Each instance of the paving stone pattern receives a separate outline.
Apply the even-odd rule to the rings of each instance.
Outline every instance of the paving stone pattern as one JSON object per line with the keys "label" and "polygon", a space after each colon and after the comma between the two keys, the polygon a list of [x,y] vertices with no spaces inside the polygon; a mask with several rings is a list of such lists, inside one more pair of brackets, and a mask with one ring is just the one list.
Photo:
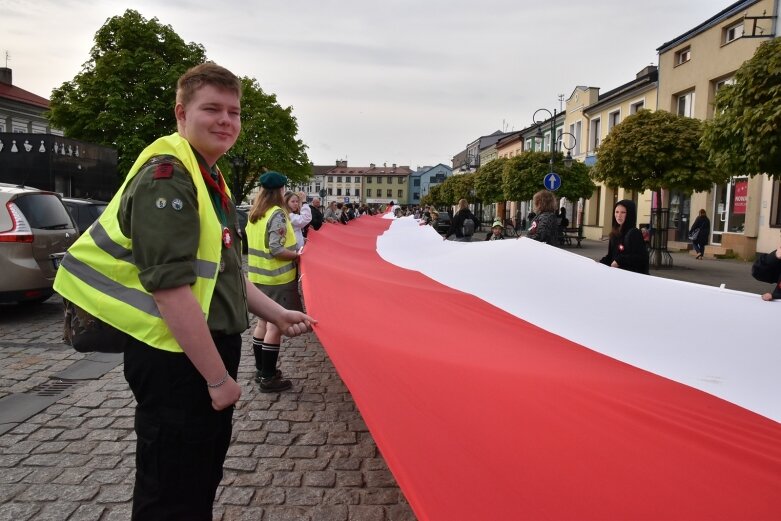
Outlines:
{"label": "paving stone pattern", "polygon": [[[306,520],[340,521],[349,520],[403,521],[416,519],[366,427],[350,395],[313,333],[285,341],[280,368],[295,382],[292,392],[260,394],[252,382],[254,371],[249,332],[244,336],[244,354],[238,377],[244,391],[234,416],[234,438],[225,463],[225,473],[214,508],[214,519],[263,521]],[[121,365],[100,378],[82,383],[47,409],[0,436],[0,521],[53,520],[129,520],[134,469],[135,435],[133,431],[134,399],[123,377]],[[83,356],[60,345],[59,305],[55,298],[33,311],[0,309],[0,397],[28,391]]]}

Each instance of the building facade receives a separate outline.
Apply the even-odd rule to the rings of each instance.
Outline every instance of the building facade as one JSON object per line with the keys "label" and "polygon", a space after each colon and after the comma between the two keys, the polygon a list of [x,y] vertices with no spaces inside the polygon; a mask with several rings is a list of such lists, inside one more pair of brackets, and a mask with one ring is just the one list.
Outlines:
{"label": "building facade", "polygon": [[111,198],[118,187],[120,180],[117,176],[117,154],[115,149],[63,137],[63,131],[51,127],[44,114],[49,108],[49,100],[13,85],[12,69],[0,67],[0,182],[20,184],[57,192],[64,196],[107,200]]}
{"label": "building facade", "polygon": [[386,164],[379,166],[372,164],[366,172],[364,180],[365,192],[365,202],[368,204],[386,204],[392,202],[405,205],[409,198],[409,185],[410,177],[414,172],[407,166],[397,166],[395,163],[390,166]]}
{"label": "building facade", "polygon": [[[638,72],[635,79],[600,95],[598,88],[589,88],[589,94],[597,93],[596,101],[579,109],[580,117],[569,127],[578,132],[583,143],[581,147],[575,144],[573,151],[577,150],[577,157],[588,165],[593,165],[598,159],[599,146],[611,131],[627,117],[636,113],[640,110],[654,110],[656,106],[658,83],[658,71],[656,66],[649,66]],[[650,223],[650,212],[651,192],[646,192],[639,194],[621,188],[612,189],[600,183],[595,190],[593,195],[585,201],[573,202],[572,215],[577,216],[576,223],[583,223],[585,236],[594,239],[600,239],[610,233],[612,221],[612,210],[616,201],[623,199],[632,199],[638,204],[638,224]]]}
{"label": "building facade", "polygon": [[442,183],[453,174],[452,169],[441,163],[435,166],[428,166],[420,167],[409,177],[410,186],[408,204],[413,205],[419,205],[422,197],[427,195],[432,187]]}
{"label": "building facade", "polygon": [[[757,47],[769,38],[776,38],[777,28],[778,2],[774,0],[744,0],[733,4],[697,26],[659,47],[659,78],[658,109],[703,120],[711,119],[716,109],[714,103],[715,95],[721,87],[734,81],[734,74],[743,63],[752,57]],[[750,177],[748,172],[735,172],[727,183],[715,187],[709,192],[691,194],[690,201],[679,194],[680,202],[676,203],[676,194],[670,194],[670,208],[679,203],[679,213],[691,222],[700,209],[705,209],[711,221],[712,229],[707,255],[732,253],[744,258],[752,258],[757,251],[767,251],[777,247],[781,217],[778,210],[779,184],[762,175]]]}

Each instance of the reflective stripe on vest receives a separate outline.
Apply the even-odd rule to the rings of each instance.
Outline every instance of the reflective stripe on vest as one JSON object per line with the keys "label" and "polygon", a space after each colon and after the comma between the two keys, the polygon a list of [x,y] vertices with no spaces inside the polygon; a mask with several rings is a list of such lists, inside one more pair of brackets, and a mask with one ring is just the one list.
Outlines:
{"label": "reflective stripe on vest", "polygon": [[142,152],[131,169],[123,184],[96,223],[70,247],[58,271],[54,285],[56,291],[89,313],[146,344],[164,350],[178,352],[182,351],[162,318],[152,295],[144,289],[139,280],[139,272],[134,260],[131,240],[122,233],[117,217],[122,195],[132,179],[146,162],[154,156],[167,155],[176,157],[190,173],[196,190],[199,212],[200,235],[194,268],[196,280],[190,287],[203,313],[207,318],[217,276],[222,250],[222,228],[196,159],[188,142],[176,133],[157,140]]}
{"label": "reflective stripe on vest", "polygon": [[[275,206],[267,210],[263,217],[254,223],[247,222],[246,232],[248,241],[248,277],[251,282],[269,286],[285,284],[296,279],[296,266],[294,260],[284,260],[275,258],[270,252],[267,243],[267,228],[272,216],[278,211],[282,211],[280,207]],[[286,232],[284,248],[290,251],[296,251],[296,241],[294,231],[290,219],[286,219]]]}

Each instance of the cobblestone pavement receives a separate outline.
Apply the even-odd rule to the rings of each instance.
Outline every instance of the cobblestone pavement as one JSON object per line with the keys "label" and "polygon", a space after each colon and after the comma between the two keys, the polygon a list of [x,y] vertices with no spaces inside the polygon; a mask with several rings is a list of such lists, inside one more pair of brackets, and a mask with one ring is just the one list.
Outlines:
{"label": "cobblestone pavement", "polygon": [[[281,369],[295,380],[294,390],[279,394],[259,394],[250,382],[253,376],[252,357],[247,331],[239,380],[244,391],[234,418],[234,439],[225,466],[225,476],[214,509],[215,519],[264,521],[289,520],[411,520],[415,518],[372,440],[351,397],[313,333],[289,341],[281,359]],[[80,382],[50,406],[0,436],[0,520],[128,520],[134,470],[133,398],[122,375],[121,365],[97,379]],[[40,306],[0,306],[0,399],[24,396],[52,380],[51,376],[82,360],[84,356],[61,344],[61,301],[56,296]],[[674,269],[652,270],[652,275],[716,286],[725,282],[727,287],[760,294],[769,286],[750,279],[750,263],[735,261],[696,261],[686,253],[676,253]],[[573,253],[597,259],[605,253],[606,242],[584,241],[583,248],[567,248]]]}
{"label": "cobblestone pavement", "polygon": [[[299,520],[415,520],[413,514],[368,431],[352,399],[313,333],[285,341],[280,367],[295,382],[292,392],[260,394],[250,382],[254,375],[249,332],[244,337],[244,354],[238,377],[244,391],[234,416],[234,438],[225,463],[225,475],[214,507],[214,519],[266,521]],[[129,520],[134,467],[135,437],[133,430],[134,400],[122,374],[121,365],[98,379],[81,382],[49,407],[0,436],[0,521],[51,520]],[[0,397],[28,392],[84,356],[61,344],[61,303],[54,297],[39,307],[0,306]]]}

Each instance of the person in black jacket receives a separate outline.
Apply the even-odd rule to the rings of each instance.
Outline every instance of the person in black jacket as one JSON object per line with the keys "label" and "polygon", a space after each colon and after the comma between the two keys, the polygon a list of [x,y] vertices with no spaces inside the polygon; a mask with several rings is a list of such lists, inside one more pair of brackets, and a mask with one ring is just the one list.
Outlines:
{"label": "person in black jacket", "polygon": [[781,299],[781,245],[776,250],[760,255],[754,263],[752,267],[752,276],[757,280],[774,284],[773,291],[762,294],[762,299],[766,301]]}
{"label": "person in black jacket", "polygon": [[541,190],[534,194],[532,201],[534,209],[537,213],[531,223],[528,231],[526,237],[532,239],[551,245],[556,246],[560,246],[560,231],[557,218],[556,201],[555,195],[551,192],[547,190]]}
{"label": "person in black jacket", "polygon": [[319,230],[322,225],[324,221],[324,217],[321,208],[321,201],[319,197],[314,197],[310,206],[311,211],[312,215],[312,219],[310,223],[311,227],[315,230]]}
{"label": "person in black jacket", "polygon": [[609,247],[607,255],[598,262],[613,267],[644,274],[649,274],[649,264],[648,253],[641,231],[636,228],[637,214],[635,203],[630,200],[622,200],[615,203],[612,222],[612,230],[609,237]]}
{"label": "person in black jacket", "polygon": [[454,234],[456,238],[455,240],[461,242],[470,242],[473,234],[464,235],[464,220],[471,219],[475,225],[472,229],[472,234],[479,226],[479,221],[470,210],[466,199],[460,199],[458,205],[458,210],[451,220],[451,223],[445,238],[449,237]]}
{"label": "person in black jacket", "polygon": [[710,232],[710,222],[704,209],[701,209],[698,216],[695,220],[689,232],[689,238],[697,231],[697,235],[692,240],[693,246],[697,254],[696,259],[702,259],[705,245],[707,246]]}

